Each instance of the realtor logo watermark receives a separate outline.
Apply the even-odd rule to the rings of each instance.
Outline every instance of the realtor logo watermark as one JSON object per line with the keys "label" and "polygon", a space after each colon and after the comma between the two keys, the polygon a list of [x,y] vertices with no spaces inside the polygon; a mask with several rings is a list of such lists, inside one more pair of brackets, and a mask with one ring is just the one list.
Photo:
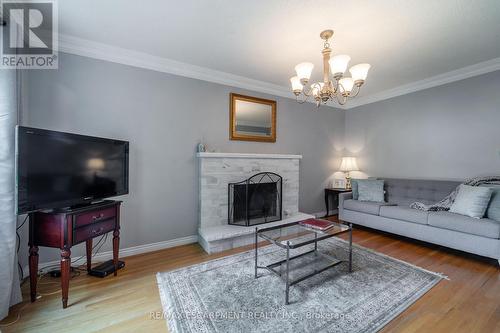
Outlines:
{"label": "realtor logo watermark", "polygon": [[2,16],[2,48],[0,68],[35,69],[56,69],[58,66],[58,39],[57,4],[56,0],[1,0]]}

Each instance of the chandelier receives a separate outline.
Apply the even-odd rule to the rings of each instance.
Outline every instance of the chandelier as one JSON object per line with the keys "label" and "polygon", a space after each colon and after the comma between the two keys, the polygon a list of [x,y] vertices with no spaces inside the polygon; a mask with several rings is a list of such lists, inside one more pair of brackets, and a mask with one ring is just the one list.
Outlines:
{"label": "chandelier", "polygon": [[[334,101],[343,106],[348,100],[357,96],[361,87],[365,82],[370,65],[365,63],[359,64],[352,66],[349,70],[351,77],[344,76],[346,69],[351,58],[347,55],[336,55],[330,58],[331,52],[329,40],[333,35],[333,30],[326,30],[320,33],[320,37],[324,40],[323,59],[323,82],[316,82],[307,87],[314,65],[308,62],[303,62],[294,67],[297,75],[290,79],[293,92],[296,97],[298,103],[305,103],[312,95],[318,108],[321,104],[325,104],[330,100]],[[330,80],[330,72],[334,78]]]}

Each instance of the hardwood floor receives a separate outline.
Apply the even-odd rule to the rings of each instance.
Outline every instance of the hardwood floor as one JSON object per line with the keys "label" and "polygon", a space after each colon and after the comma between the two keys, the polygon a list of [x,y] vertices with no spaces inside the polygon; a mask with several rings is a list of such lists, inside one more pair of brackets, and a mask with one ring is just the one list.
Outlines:
{"label": "hardwood floor", "polygon": [[[61,306],[59,280],[44,276],[39,283],[39,293],[43,296],[34,303],[25,302],[12,308],[9,317],[3,320],[0,325],[13,322],[20,313],[20,319],[14,324],[7,327],[0,327],[1,332],[90,332],[94,331],[113,332],[167,332],[164,319],[154,319],[154,313],[162,311],[156,283],[155,273],[174,269],[242,251],[252,247],[241,248],[214,255],[207,255],[198,244],[193,244],[126,258],[126,268],[120,271],[117,277],[111,276],[103,279],[91,277],[83,273],[70,281],[69,307],[63,311]],[[496,261],[483,258],[363,228],[356,228],[353,234],[353,241],[358,244],[433,271],[446,274],[451,280],[443,280],[404,312],[385,327],[383,332],[500,332],[500,270]],[[29,282],[22,287],[25,299],[29,299]]]}

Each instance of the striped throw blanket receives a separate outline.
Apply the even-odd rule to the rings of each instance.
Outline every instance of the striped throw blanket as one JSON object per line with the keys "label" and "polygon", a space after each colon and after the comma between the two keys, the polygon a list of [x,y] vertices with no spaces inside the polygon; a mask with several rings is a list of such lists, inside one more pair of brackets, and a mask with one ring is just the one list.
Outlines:
{"label": "striped throw blanket", "polygon": [[[457,187],[453,192],[440,201],[434,204],[428,205],[419,202],[415,202],[410,205],[411,208],[426,211],[448,211],[453,203],[458,193],[459,187]],[[476,177],[467,180],[462,184],[472,186],[478,186],[484,184],[496,184],[500,185],[500,176],[492,176],[488,177]]]}

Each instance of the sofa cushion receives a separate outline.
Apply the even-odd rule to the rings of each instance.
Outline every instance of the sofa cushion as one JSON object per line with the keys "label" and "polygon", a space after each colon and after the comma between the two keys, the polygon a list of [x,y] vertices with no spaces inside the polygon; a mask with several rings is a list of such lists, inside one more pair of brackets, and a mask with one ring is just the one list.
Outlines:
{"label": "sofa cushion", "polygon": [[499,239],[500,237],[500,222],[485,218],[481,219],[477,219],[462,215],[449,212],[429,212],[428,219],[428,224],[437,227],[461,232],[490,238]]}
{"label": "sofa cushion", "polygon": [[461,184],[457,195],[450,209],[450,212],[456,213],[468,216],[479,219],[485,216],[485,213],[491,198],[492,192],[491,188],[484,187],[472,186]]}
{"label": "sofa cushion", "polygon": [[380,211],[379,215],[384,217],[396,219],[416,223],[423,224],[427,224],[428,216],[428,212],[401,206],[384,206],[380,207]]}
{"label": "sofa cushion", "polygon": [[380,202],[384,202],[384,180],[371,180],[367,179],[365,180],[357,180],[358,190],[358,201]]}
{"label": "sofa cushion", "polygon": [[385,180],[386,200],[388,202],[397,204],[400,206],[405,206],[409,207],[411,203],[418,201],[427,204],[435,203],[441,200],[454,191],[461,182],[455,181],[423,180],[402,179],[382,178]]}
{"label": "sofa cushion", "polygon": [[345,200],[344,203],[343,208],[349,210],[351,210],[363,213],[375,215],[379,215],[380,208],[381,206],[390,205],[390,204],[382,202],[371,202],[354,200],[352,199],[348,199],[350,200]]}
{"label": "sofa cushion", "polygon": [[354,200],[358,200],[358,182],[357,184],[358,179],[351,179],[351,183],[352,195]]}

